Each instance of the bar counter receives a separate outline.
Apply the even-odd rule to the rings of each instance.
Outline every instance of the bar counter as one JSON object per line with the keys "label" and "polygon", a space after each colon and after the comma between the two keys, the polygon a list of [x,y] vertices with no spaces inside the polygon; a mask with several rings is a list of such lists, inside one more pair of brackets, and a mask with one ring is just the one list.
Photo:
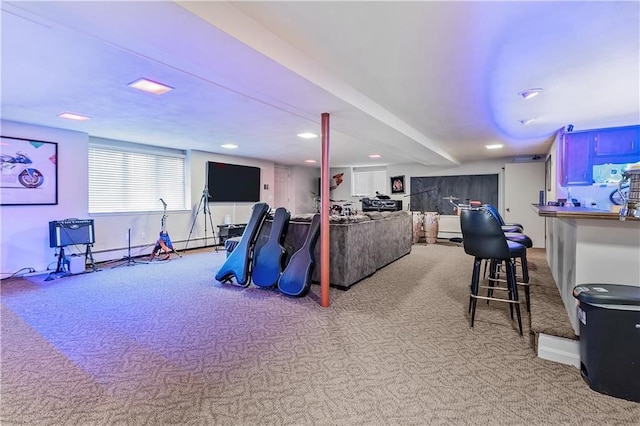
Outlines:
{"label": "bar counter", "polygon": [[538,206],[533,205],[539,216],[546,218],[546,254],[548,263],[575,332],[579,336],[579,324],[575,307],[577,302],[571,293],[576,285],[596,283],[605,284],[618,284],[640,286],[640,218],[628,217],[620,222],[618,213],[581,207]]}
{"label": "bar counter", "polygon": [[[533,204],[532,206],[538,213],[542,217],[547,217],[573,219],[591,219],[614,220],[620,221],[620,214],[605,210],[601,210],[583,207],[542,206]],[[625,221],[640,221],[640,218],[636,217],[625,217]]]}

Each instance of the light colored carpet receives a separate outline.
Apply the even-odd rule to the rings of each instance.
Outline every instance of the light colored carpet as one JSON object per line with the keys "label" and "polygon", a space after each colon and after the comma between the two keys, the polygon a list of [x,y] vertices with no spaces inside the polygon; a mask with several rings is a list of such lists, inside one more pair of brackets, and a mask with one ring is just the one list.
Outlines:
{"label": "light colored carpet", "polygon": [[556,336],[568,339],[576,340],[578,339],[571,325],[568,315],[553,277],[546,261],[546,251],[539,249],[528,249],[528,257],[536,259],[535,266],[538,270],[532,273],[535,278],[535,285],[530,286],[531,294],[531,313],[530,320],[531,329],[536,335],[543,333],[552,336]]}
{"label": "light colored carpet", "polygon": [[[516,322],[510,320],[506,303],[478,304],[475,329],[470,329],[467,308],[472,260],[456,244],[414,245],[412,252],[345,292],[331,289],[331,306],[326,309],[318,305],[319,286],[314,285],[310,296],[299,299],[284,297],[276,291],[219,284],[213,278],[225,255],[208,251],[188,252],[182,259],[110,269],[48,281],[43,276],[2,281],[1,424],[6,425],[418,425],[431,424],[454,425],[502,424],[521,425],[567,425],[640,424],[640,405],[590,391],[576,368],[536,358],[530,338],[518,336]],[[544,256],[533,256],[533,276],[543,270]],[[526,337],[530,326],[523,308]]]}

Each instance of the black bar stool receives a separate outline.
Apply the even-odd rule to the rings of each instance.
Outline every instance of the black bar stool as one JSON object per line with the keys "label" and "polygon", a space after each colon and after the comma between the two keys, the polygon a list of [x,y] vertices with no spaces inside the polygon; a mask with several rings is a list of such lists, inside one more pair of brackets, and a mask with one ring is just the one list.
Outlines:
{"label": "black bar stool", "polygon": [[[466,253],[475,257],[474,262],[469,303],[469,310],[471,314],[471,328],[474,324],[476,308],[478,299],[501,301],[509,303],[511,316],[513,320],[513,308],[515,307],[520,335],[523,335],[522,323],[515,270],[514,259],[526,256],[526,250],[525,246],[507,239],[498,220],[488,209],[480,207],[460,210],[460,220],[463,237],[463,246]],[[480,271],[482,261],[504,262],[506,266],[506,279],[508,299],[491,296],[479,296],[479,288],[486,288],[494,290],[499,288],[480,285]]]}
{"label": "black bar stool", "polygon": [[524,226],[518,223],[506,223],[495,206],[489,204],[485,204],[480,207],[486,208],[491,211],[498,220],[504,232],[515,233],[524,233]]}
{"label": "black bar stool", "polygon": [[[516,242],[525,246],[525,248],[531,248],[533,245],[531,238],[519,231],[514,232],[510,232],[504,229],[509,229],[509,225],[505,226],[503,219],[495,207],[489,204],[481,206],[492,213],[501,225],[502,228],[505,233],[505,237],[510,241]],[[516,277],[522,279],[517,283],[524,287],[527,312],[530,312],[530,293],[529,280],[528,265],[526,257],[526,249],[523,256],[514,259],[516,268]],[[499,274],[501,264],[495,261],[491,263],[489,282],[497,282],[495,281],[505,282],[505,279],[500,279]],[[521,274],[517,274],[517,266],[520,264]],[[520,227],[523,225],[517,224],[509,224],[511,225]],[[492,295],[492,290],[489,290],[489,295]],[[485,270],[485,277],[486,275],[486,268]]]}

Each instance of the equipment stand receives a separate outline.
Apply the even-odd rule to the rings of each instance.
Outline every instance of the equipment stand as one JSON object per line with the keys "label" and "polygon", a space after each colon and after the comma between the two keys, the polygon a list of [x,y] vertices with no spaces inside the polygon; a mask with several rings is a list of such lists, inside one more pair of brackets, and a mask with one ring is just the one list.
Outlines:
{"label": "equipment stand", "polygon": [[215,232],[211,213],[208,200],[209,196],[208,187],[205,185],[198,207],[196,211],[188,238],[185,245],[185,249],[187,248],[196,222],[201,209],[205,216],[204,228],[204,232],[205,248],[207,244],[207,215],[210,224],[212,236],[216,253],[218,250],[218,244],[216,240]]}
{"label": "equipment stand", "polygon": [[93,272],[94,272],[98,271],[97,267],[96,267],[91,248],[93,244],[87,244],[86,246],[85,259],[85,268],[87,267],[87,263],[91,268]]}
{"label": "equipment stand", "polygon": [[57,262],[57,267],[55,273],[65,272],[66,274],[64,260],[65,262],[65,256],[64,247],[60,247],[60,250]]}
{"label": "equipment stand", "polygon": [[[65,254],[64,246],[62,246],[59,251],[56,270],[48,275],[45,281],[50,281],[56,278],[54,276],[63,277],[68,275],[72,275],[68,267]],[[91,251],[91,244],[86,244],[85,263],[85,270],[87,265],[87,259],[89,262],[89,264],[93,272],[98,271],[94,261],[93,255]]]}
{"label": "equipment stand", "polygon": [[65,265],[65,260],[64,247],[60,247],[60,251],[58,257],[56,270],[53,272],[49,273],[45,281],[50,281],[56,278],[56,276],[60,274],[60,273],[64,273],[60,276],[65,276],[67,273]]}
{"label": "equipment stand", "polygon": [[135,260],[131,255],[131,231],[129,227],[128,232],[128,252],[127,256],[123,257],[124,258],[120,260],[126,260],[126,262],[116,265],[111,268],[113,268],[121,266],[133,266],[140,263],[143,264],[148,264],[148,262],[140,261]]}

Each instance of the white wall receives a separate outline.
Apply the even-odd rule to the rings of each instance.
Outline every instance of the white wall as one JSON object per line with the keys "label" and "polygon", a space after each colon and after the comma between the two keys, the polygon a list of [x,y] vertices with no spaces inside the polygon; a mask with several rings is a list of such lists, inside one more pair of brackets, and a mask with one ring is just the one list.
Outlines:
{"label": "white wall", "polygon": [[[491,161],[473,162],[459,166],[444,168],[439,168],[410,163],[387,165],[387,176],[405,175],[405,194],[397,195],[391,195],[390,187],[380,188],[379,192],[388,195],[393,199],[402,200],[404,210],[409,210],[408,196],[411,192],[410,181],[411,177],[438,176],[450,176],[480,174],[499,174],[499,206],[503,205],[503,168],[505,163],[513,160],[504,158]],[[320,172],[318,168],[298,167],[291,167],[292,181],[291,185],[292,191],[291,197],[295,200],[293,213],[305,213],[314,211],[313,194],[317,191],[317,182]],[[339,173],[344,173],[344,182],[329,194],[332,200],[345,200],[352,203],[357,210],[361,209],[360,197],[351,197],[351,168],[347,167],[331,168],[329,175],[333,176]]]}
{"label": "white wall", "polygon": [[[442,176],[474,175],[479,174],[498,174],[499,183],[498,208],[503,209],[503,168],[505,163],[513,160],[501,158],[492,161],[472,162],[460,166],[446,167],[431,167],[415,163],[395,164],[387,165],[387,177],[405,175],[405,194],[391,195],[390,180],[386,187],[378,190],[396,200],[402,200],[404,210],[410,210],[409,202],[411,191],[411,177]],[[333,200],[348,200],[352,203],[356,210],[361,211],[360,197],[351,197],[351,168],[332,168],[329,175],[333,176],[338,173],[344,173],[344,182],[330,194]],[[460,234],[459,220],[457,216],[441,216],[439,231],[442,237],[448,237]]]}
{"label": "white wall", "polygon": [[[128,229],[131,229],[132,256],[150,254],[161,227],[161,205],[156,212],[130,214],[88,215],[88,145],[90,138],[86,133],[68,131],[3,121],[2,134],[6,136],[47,141],[58,143],[59,203],[54,206],[4,206],[0,208],[2,244],[1,249],[1,271],[4,277],[23,268],[33,268],[38,271],[44,271],[49,267],[55,268],[56,250],[49,247],[48,222],[72,217],[94,219],[96,239],[93,250],[96,261],[117,260],[126,255]],[[213,161],[260,167],[262,184],[261,201],[273,207],[274,164],[266,161],[195,151],[189,154],[190,169],[190,210],[170,211],[167,220],[167,230],[177,250],[183,249],[188,239],[188,249],[213,244],[213,233],[229,214],[232,223],[247,223],[253,203],[209,203],[210,219],[201,203],[205,182],[206,161]],[[503,204],[503,165],[510,160],[498,159],[494,161],[475,162],[448,168],[429,167],[418,164],[394,164],[387,167],[388,176],[405,175],[405,196],[411,193],[411,177],[453,175],[486,174],[498,173],[499,177],[499,209]],[[292,166],[291,171],[290,194],[294,214],[312,212],[314,208],[313,193],[317,191],[318,168]],[[344,182],[329,195],[335,200],[350,200],[356,210],[362,209],[359,197],[351,197],[351,168],[332,168],[329,176],[344,172]],[[85,246],[75,247],[71,246],[67,248],[68,254],[84,252]],[[394,199],[403,200],[403,209],[408,210],[408,197],[395,194]],[[451,231],[444,229],[447,221],[443,218],[440,231]],[[380,189],[381,193],[390,194],[390,187]],[[453,228],[459,222],[453,217]],[[268,184],[270,189],[264,189],[264,184]]]}
{"label": "white wall", "polygon": [[[261,188],[260,201],[270,203],[273,199],[274,177],[274,164],[266,161],[195,151],[189,153],[190,173],[188,199],[189,210],[169,211],[166,228],[176,249],[193,248],[208,246],[218,242],[218,226],[224,223],[225,216],[229,215],[232,223],[248,223],[253,203],[217,203],[209,202],[203,197],[206,175],[206,162],[211,161],[261,167]],[[126,254],[128,228],[131,229],[132,256],[151,253],[161,227],[162,212],[158,211],[145,213],[88,215],[95,219],[96,235],[96,243],[94,247],[97,260],[118,259]],[[268,184],[269,190],[264,190],[264,184]]]}
{"label": "white wall", "polygon": [[88,207],[88,179],[78,179],[78,176],[87,176],[88,171],[87,156],[88,137],[86,133],[67,131],[58,129],[25,125],[13,122],[1,121],[3,136],[45,141],[58,143],[57,163],[58,167],[58,205],[4,206],[0,207],[1,247],[0,271],[4,278],[22,268],[32,268],[38,270],[45,270],[47,266],[53,263],[54,270],[56,259],[54,249],[49,248],[48,222],[66,218],[85,218]]}
{"label": "white wall", "polygon": [[[411,194],[411,177],[446,176],[478,175],[483,174],[498,174],[499,195],[498,202],[500,209],[503,204],[503,168],[504,164],[512,160],[503,158],[490,161],[470,162],[459,166],[447,167],[431,167],[413,163],[403,164],[395,164],[387,166],[388,176],[392,176],[405,175],[405,195]],[[396,196],[391,197],[404,200],[403,205],[406,210],[409,197]],[[389,187],[387,193],[391,192]]]}
{"label": "white wall", "polygon": [[[261,167],[261,188],[260,201],[272,206],[274,198],[273,192],[275,177],[275,164],[267,161],[209,153],[198,151],[192,151],[190,160],[191,166],[191,210],[186,212],[188,220],[181,223],[182,227],[179,231],[186,241],[193,224],[193,231],[190,241],[197,240],[204,238],[205,216],[207,216],[207,232],[209,236],[210,227],[208,215],[204,215],[204,203],[200,203],[205,186],[206,176],[206,162],[211,161],[258,167]],[[250,217],[252,208],[254,203],[216,203],[208,203],[211,214],[212,221],[217,230],[217,225],[223,224],[225,216],[229,215],[232,223],[247,223]],[[269,189],[264,189],[266,183]],[[190,242],[188,247],[193,247]]]}
{"label": "white wall", "polygon": [[313,193],[317,193],[317,181],[320,174],[320,169],[316,168],[299,166],[290,166],[291,175],[291,179],[289,183],[290,197],[292,209],[291,214],[309,213],[314,212],[315,206]]}
{"label": "white wall", "polygon": [[[391,195],[390,181],[385,188],[380,188],[379,192],[389,196],[394,199],[403,201],[403,209],[408,211],[409,205],[408,200],[411,193],[411,177],[442,176],[450,176],[484,174],[499,174],[499,187],[503,188],[503,167],[506,162],[512,161],[504,158],[491,161],[471,162],[463,165],[450,167],[431,167],[415,163],[393,164],[387,166],[387,173],[388,177],[405,175],[405,194],[401,194]],[[331,192],[331,199],[349,200],[357,205],[360,211],[360,197],[351,197],[351,168],[331,168],[330,175],[332,176],[338,173],[344,173],[344,182],[335,190]],[[499,192],[499,204],[502,205],[502,189]]]}
{"label": "white wall", "polygon": [[344,173],[343,177],[343,181],[337,188],[330,192],[330,199],[335,200],[344,200],[353,203],[353,205],[359,212],[361,209],[361,205],[360,201],[361,197],[352,197],[351,194],[352,179],[350,167],[346,167],[342,168],[331,168],[329,172],[329,177],[335,176],[335,175],[340,173]]}
{"label": "white wall", "polygon": [[[1,206],[0,210],[2,243],[0,271],[5,278],[23,268],[32,268],[39,272],[56,267],[57,255],[56,249],[49,247],[49,221],[71,218],[94,219],[96,241],[93,250],[96,261],[117,260],[126,255],[128,230],[131,229],[131,247],[133,256],[150,254],[161,230],[162,205],[157,212],[129,214],[88,214],[88,145],[90,138],[86,133],[61,130],[6,121],[2,121],[2,136],[39,140],[58,143],[58,204],[51,206]],[[214,161],[261,167],[261,202],[273,203],[274,173],[274,164],[266,161],[194,151],[190,153],[190,210],[170,211],[167,220],[167,230],[176,249],[181,251],[193,228],[188,247],[193,248],[205,245],[205,217],[207,222],[207,245],[213,245],[213,233],[223,221],[226,214],[231,215],[232,223],[247,223],[254,203],[209,203],[211,223],[202,208],[198,210],[204,187],[206,162]],[[70,246],[64,249],[69,254],[77,253],[84,254],[85,246]],[[270,189],[264,190],[264,184],[268,184]]]}

